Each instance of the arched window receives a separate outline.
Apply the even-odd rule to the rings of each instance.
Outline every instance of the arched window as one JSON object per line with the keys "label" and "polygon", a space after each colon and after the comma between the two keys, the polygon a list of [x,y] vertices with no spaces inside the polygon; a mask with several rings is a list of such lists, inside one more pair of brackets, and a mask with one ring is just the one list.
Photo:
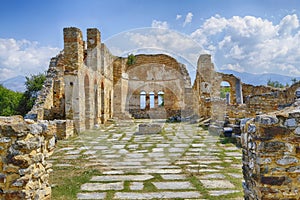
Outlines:
{"label": "arched window", "polygon": [[145,91],[141,91],[140,94],[140,109],[145,109],[146,107],[146,92]]}
{"label": "arched window", "polygon": [[155,106],[155,101],[154,96],[155,98],[155,93],[154,92],[150,92],[149,94],[150,100],[150,108],[154,108]]}
{"label": "arched window", "polygon": [[160,107],[164,106],[164,92],[160,91],[158,93],[158,106]]}

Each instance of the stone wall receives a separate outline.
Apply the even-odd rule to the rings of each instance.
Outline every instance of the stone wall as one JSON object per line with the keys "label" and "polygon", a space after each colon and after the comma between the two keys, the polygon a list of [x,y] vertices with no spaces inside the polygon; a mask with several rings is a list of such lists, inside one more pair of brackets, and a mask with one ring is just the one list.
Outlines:
{"label": "stone wall", "polygon": [[300,157],[300,148],[299,144],[300,140],[300,130],[299,126],[300,120],[300,107],[295,107],[293,106],[282,111],[266,115],[261,115],[248,122],[244,128],[242,136],[243,160],[243,171],[245,182],[244,186],[245,198],[250,200],[259,199],[270,199],[274,200],[285,199],[299,199],[300,197],[299,189]]}
{"label": "stone wall", "polygon": [[64,96],[63,73],[63,69],[59,66],[62,61],[63,54],[61,53],[55,57],[51,58],[48,70],[47,69],[46,78],[43,87],[39,94],[33,107],[29,113],[28,112],[25,118],[36,120],[47,120],[60,119],[64,119],[65,115],[64,108]]}
{"label": "stone wall", "polygon": [[[186,67],[178,62],[173,58],[169,56],[161,54],[155,55],[142,55],[144,54],[134,56],[134,62],[129,64],[127,62],[127,58],[119,58],[115,60],[113,65],[114,73],[113,79],[114,81],[114,116],[119,118],[130,114],[135,117],[148,118],[165,118],[175,111],[187,111],[192,110],[192,95],[190,78]],[[146,92],[145,99],[146,107],[143,111],[140,106],[140,92]],[[158,106],[158,94],[163,91],[164,101],[163,109]],[[154,101],[154,107],[150,107],[150,94],[153,95]],[[189,114],[192,112],[182,112],[183,113]]]}
{"label": "stone wall", "polygon": [[[71,27],[64,29],[64,50],[60,52],[58,56],[52,58],[46,76],[46,80],[32,109],[26,116],[26,118],[36,120],[71,120],[75,128],[75,132],[80,132],[91,128],[100,123],[104,123],[113,116],[113,62],[115,58],[109,51],[105,45],[101,43],[101,33],[96,29],[87,29],[87,42],[83,41],[81,29]],[[63,137],[69,137],[70,131],[65,132]],[[87,47],[84,46],[86,42]]]}
{"label": "stone wall", "polygon": [[31,120],[24,121],[21,116],[16,116],[12,117],[0,117],[0,153],[1,157],[0,168],[0,199],[17,199],[21,200],[28,199],[37,199],[42,200],[51,199],[51,187],[48,181],[51,170],[51,164],[47,162],[47,158],[52,154],[55,146],[55,137],[54,135],[55,125],[45,122],[35,123]]}

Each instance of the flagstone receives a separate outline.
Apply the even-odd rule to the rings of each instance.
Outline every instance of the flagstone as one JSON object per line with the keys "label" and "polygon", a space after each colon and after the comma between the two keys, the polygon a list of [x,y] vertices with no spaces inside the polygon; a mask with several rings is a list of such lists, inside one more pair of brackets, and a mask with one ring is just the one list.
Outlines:
{"label": "flagstone", "polygon": [[144,181],[152,179],[154,177],[151,175],[146,174],[142,175],[120,175],[104,176],[93,176],[91,179],[91,181],[107,182],[108,181]]}
{"label": "flagstone", "polygon": [[230,181],[226,180],[206,180],[200,179],[200,182],[205,186],[203,187],[210,188],[235,188],[235,187]]}
{"label": "flagstone", "polygon": [[100,191],[111,190],[123,190],[124,188],[124,183],[122,182],[114,182],[112,183],[86,183],[81,186],[81,190],[86,191],[97,191],[102,190]]}
{"label": "flagstone", "polygon": [[119,192],[115,193],[114,199],[127,199],[131,200],[150,199],[162,199],[181,198],[197,198],[201,197],[201,194],[198,192],[194,191],[190,191],[184,192],[185,191],[179,192],[175,192],[155,192],[143,193],[125,192]]}
{"label": "flagstone", "polygon": [[90,200],[105,199],[106,197],[106,195],[105,191],[104,193],[98,193],[92,192],[94,193],[78,193],[77,195],[77,199],[80,200]]}

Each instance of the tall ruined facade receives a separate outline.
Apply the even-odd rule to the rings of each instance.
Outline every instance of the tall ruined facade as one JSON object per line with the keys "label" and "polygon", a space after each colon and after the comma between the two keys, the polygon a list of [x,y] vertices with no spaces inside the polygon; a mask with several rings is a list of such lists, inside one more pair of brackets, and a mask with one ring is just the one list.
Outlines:
{"label": "tall ruined facade", "polygon": [[[132,118],[155,118],[164,119],[171,116],[188,117],[195,115],[222,121],[225,115],[231,118],[254,118],[246,124],[242,136],[244,184],[245,199],[299,199],[300,127],[300,100],[295,103],[295,91],[300,88],[300,82],[294,84],[290,87],[281,89],[264,86],[254,86],[242,83],[240,79],[230,74],[223,74],[215,71],[210,55],[200,55],[197,65],[197,72],[193,87],[186,67],[168,55],[138,55],[126,58],[113,56],[101,41],[101,34],[96,28],[87,29],[87,40],[83,41],[82,32],[77,28],[64,28],[64,49],[55,57],[51,58],[44,85],[33,108],[27,115],[25,121],[21,116],[7,117],[0,117],[0,145],[2,152],[1,156],[0,183],[1,188],[0,199],[51,199],[51,186],[48,179],[52,167],[45,160],[49,158],[54,150],[56,138],[61,139],[67,138],[74,133],[94,128],[98,124],[107,122],[111,118],[127,119]],[[225,98],[221,97],[222,81],[229,83],[230,89]],[[262,113],[270,113],[267,115],[259,115]],[[24,168],[33,169],[24,171]]]}
{"label": "tall ruined facade", "polygon": [[65,124],[66,130],[73,122],[74,130],[78,132],[93,128],[97,125],[103,123],[112,118],[129,119],[133,117],[138,118],[166,118],[172,116],[189,116],[193,114],[193,92],[190,77],[185,66],[169,56],[161,54],[159,55],[138,55],[134,56],[134,62],[129,63],[128,58],[117,57],[111,54],[107,47],[101,41],[101,33],[96,29],[87,29],[87,40],[83,41],[81,29],[72,27],[64,29],[64,48],[59,55],[51,59],[46,82],[41,94],[38,98],[34,107],[26,117],[38,120],[68,120]]}
{"label": "tall ruined facade", "polygon": [[[166,118],[174,116],[187,117],[195,115],[222,121],[225,115],[234,118],[253,117],[257,114],[271,112],[290,104],[294,101],[295,90],[299,87],[299,83],[285,89],[279,89],[263,86],[253,86],[242,83],[240,79],[230,74],[224,74],[215,71],[210,55],[200,55],[198,60],[196,78],[192,87],[189,74],[185,66],[169,56],[164,54],[150,55],[137,55],[126,58],[113,56],[107,47],[101,41],[101,34],[97,28],[87,29],[87,40],[83,41],[82,32],[77,27],[64,28],[64,49],[55,57],[51,59],[45,85],[34,107],[27,117],[39,120],[67,120],[64,125],[66,130],[73,124],[75,131],[79,132],[93,128],[97,125],[103,123],[112,118],[126,119],[135,118]],[[226,99],[220,97],[220,90],[224,80],[231,86]]]}

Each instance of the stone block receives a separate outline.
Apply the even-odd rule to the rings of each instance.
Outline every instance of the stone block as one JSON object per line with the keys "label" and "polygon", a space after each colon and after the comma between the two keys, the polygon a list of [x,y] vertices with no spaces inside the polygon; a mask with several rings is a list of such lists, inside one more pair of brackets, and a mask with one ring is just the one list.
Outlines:
{"label": "stone block", "polygon": [[67,139],[72,136],[74,135],[74,124],[73,120],[55,120],[54,122],[56,125],[56,134],[57,138],[62,140],[63,139]]}
{"label": "stone block", "polygon": [[160,132],[161,132],[162,128],[162,125],[158,124],[154,124],[148,123],[150,124],[139,124],[139,132],[137,133],[142,134],[156,134]]}
{"label": "stone block", "polygon": [[282,165],[287,165],[294,164],[299,162],[297,158],[289,156],[284,156],[284,157],[276,161],[277,164]]}
{"label": "stone block", "polygon": [[287,149],[284,142],[277,141],[273,141],[271,142],[261,142],[261,143],[258,148],[259,151],[261,151],[261,153],[281,153],[286,150],[287,150]]}
{"label": "stone block", "polygon": [[261,179],[261,183],[264,184],[271,185],[275,185],[279,186],[281,185],[285,182],[286,178],[287,177],[276,177],[272,176],[270,177],[266,177],[262,176]]}

